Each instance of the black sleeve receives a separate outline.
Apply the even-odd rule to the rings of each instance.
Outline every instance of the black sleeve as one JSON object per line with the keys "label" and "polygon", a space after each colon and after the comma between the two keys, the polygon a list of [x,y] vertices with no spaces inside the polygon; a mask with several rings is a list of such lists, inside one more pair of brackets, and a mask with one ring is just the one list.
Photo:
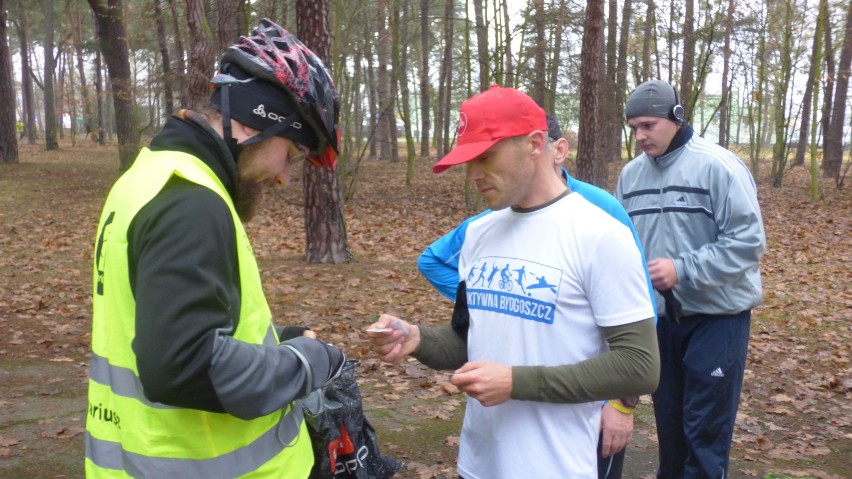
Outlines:
{"label": "black sleeve", "polygon": [[208,373],[216,332],[220,329],[233,330],[239,318],[240,302],[235,233],[232,217],[227,205],[213,191],[174,177],[156,197],[137,214],[128,232],[128,249],[131,287],[136,301],[136,332],[132,345],[144,393],[150,400],[172,405],[224,413],[224,407],[216,394]]}
{"label": "black sleeve", "polygon": [[314,339],[298,336],[278,346],[247,343],[233,338],[241,310],[238,257],[234,221],[228,206],[214,192],[180,179],[172,179],[161,193],[138,214],[129,234],[132,288],[136,299],[136,335],[132,344],[144,393],[149,400],[175,406],[232,414],[240,419],[250,419],[269,414],[321,387],[338,374],[346,360],[339,349]]}

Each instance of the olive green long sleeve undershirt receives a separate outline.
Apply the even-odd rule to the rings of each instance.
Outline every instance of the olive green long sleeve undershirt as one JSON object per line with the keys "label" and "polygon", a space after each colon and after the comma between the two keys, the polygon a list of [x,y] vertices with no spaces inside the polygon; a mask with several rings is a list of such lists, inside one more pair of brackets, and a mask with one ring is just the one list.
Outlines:
{"label": "olive green long sleeve undershirt", "polygon": [[[648,394],[656,389],[659,379],[660,361],[654,319],[648,319],[620,326],[600,328],[610,348],[609,352],[577,363],[557,366],[512,366],[512,399],[558,403],[578,403]],[[448,323],[435,328],[420,328],[421,342],[413,356],[430,368],[442,370],[457,369],[467,362],[467,344]]]}

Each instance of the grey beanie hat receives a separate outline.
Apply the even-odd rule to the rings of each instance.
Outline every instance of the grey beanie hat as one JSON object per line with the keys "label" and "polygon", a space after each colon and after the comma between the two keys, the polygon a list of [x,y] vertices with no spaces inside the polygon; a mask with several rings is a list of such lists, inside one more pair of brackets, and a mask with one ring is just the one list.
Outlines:
{"label": "grey beanie hat", "polygon": [[665,118],[678,123],[682,123],[684,116],[683,107],[679,104],[676,91],[670,84],[661,80],[649,80],[639,85],[630,95],[627,100],[625,110],[625,116],[627,120],[641,116],[651,116]]}

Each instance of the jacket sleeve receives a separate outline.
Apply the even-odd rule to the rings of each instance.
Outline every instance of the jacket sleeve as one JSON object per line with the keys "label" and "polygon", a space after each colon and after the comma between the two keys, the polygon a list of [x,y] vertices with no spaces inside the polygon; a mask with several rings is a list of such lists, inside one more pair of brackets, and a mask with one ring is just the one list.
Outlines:
{"label": "jacket sleeve", "polygon": [[766,243],[764,228],[756,194],[756,188],[752,178],[743,165],[739,165],[742,171],[734,171],[727,175],[722,176],[713,182],[712,200],[714,211],[714,220],[718,229],[716,240],[706,244],[695,250],[682,253],[674,260],[678,276],[678,281],[688,281],[692,288],[699,289],[706,287],[721,287],[738,279],[744,271],[757,267],[765,251]]}
{"label": "jacket sleeve", "polygon": [[487,210],[467,219],[427,247],[418,259],[417,264],[419,270],[424,277],[436,290],[448,299],[455,300],[457,287],[460,280],[458,271],[460,250],[465,238],[467,228],[470,222],[491,212],[491,210]]}
{"label": "jacket sleeve", "polygon": [[466,341],[457,334],[449,322],[434,328],[420,327],[421,340],[419,348],[411,355],[429,368],[437,370],[454,370],[459,368],[467,362],[467,348]]}
{"label": "jacket sleeve", "polygon": [[466,297],[466,283],[462,280],[458,286],[451,322],[432,329],[420,327],[421,340],[419,346],[412,356],[428,367],[438,370],[444,370],[457,369],[467,362],[467,339],[469,327],[469,312]]}
{"label": "jacket sleeve", "polygon": [[659,379],[660,362],[654,318],[618,326],[600,328],[611,350],[606,353],[574,364],[555,366],[512,366],[512,399],[557,403],[577,403],[611,399],[652,393],[656,389]]}
{"label": "jacket sleeve", "polygon": [[231,337],[239,321],[240,293],[235,231],[230,211],[216,194],[204,188],[179,179],[173,179],[156,198],[139,212],[128,234],[131,287],[136,301],[136,331],[132,345],[144,394],[149,400],[173,406],[228,413],[247,419],[269,414],[322,385],[344,363],[341,351],[315,340],[298,338],[276,347],[244,343]]}

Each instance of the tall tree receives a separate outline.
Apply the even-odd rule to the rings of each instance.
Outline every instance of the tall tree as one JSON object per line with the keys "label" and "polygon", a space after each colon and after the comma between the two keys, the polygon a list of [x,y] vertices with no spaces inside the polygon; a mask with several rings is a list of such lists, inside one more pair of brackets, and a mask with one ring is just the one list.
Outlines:
{"label": "tall tree", "polygon": [[160,53],[163,83],[164,90],[165,112],[166,116],[172,115],[174,109],[174,96],[172,88],[172,72],[166,35],[165,24],[161,2],[163,0],[153,0],[154,6],[157,37]]}
{"label": "tall tree", "polygon": [[398,161],[398,153],[395,148],[396,126],[394,111],[395,100],[391,90],[391,76],[388,70],[391,41],[389,28],[385,23],[385,19],[389,18],[387,0],[377,0],[378,14],[376,18],[378,39],[377,45],[378,79],[377,85],[379,116],[378,121],[378,132],[377,139],[379,143],[379,151],[380,159]]}
{"label": "tall tree", "polygon": [[813,37],[811,60],[809,68],[808,77],[805,86],[805,90],[802,101],[802,112],[796,152],[793,163],[794,167],[804,165],[805,153],[808,148],[808,144],[816,141],[816,138],[809,138],[810,128],[810,124],[811,104],[815,89],[819,84],[820,60],[822,35],[821,22],[823,17],[822,4],[820,0],[819,12],[815,24],[814,39]]}
{"label": "tall tree", "polygon": [[0,115],[0,137],[0,163],[18,163],[18,144],[17,129],[12,126],[16,124],[15,111],[15,97],[13,85],[11,56],[7,36],[7,5],[6,0],[0,0],[0,67]]}
{"label": "tall tree", "polygon": [[551,54],[550,63],[547,69],[549,71],[546,89],[545,90],[546,95],[545,110],[553,114],[556,114],[556,101],[559,90],[558,86],[559,80],[558,76],[562,62],[562,43],[566,22],[561,19],[567,18],[567,6],[565,0],[560,0],[557,7],[556,14],[557,21],[553,31],[553,42],[551,48]]}
{"label": "tall tree", "polygon": [[[767,34],[766,21],[762,21],[758,30],[758,42],[755,59],[757,66],[757,76],[753,93],[753,98],[750,104],[755,103],[753,109],[750,105],[750,136],[753,140],[750,142],[751,152],[751,174],[756,178],[759,176],[760,164],[762,158],[763,136],[763,113],[765,101],[763,92],[766,81],[767,60],[766,59],[766,38]],[[761,12],[764,19],[766,18],[767,12]]]}
{"label": "tall tree", "polygon": [[47,150],[55,150],[59,148],[58,141],[58,125],[56,116],[55,83],[56,56],[54,54],[55,16],[53,0],[44,0],[43,4],[45,21],[45,29],[44,33],[45,37],[43,46],[44,52],[44,73],[43,84],[45,115],[44,114],[45,128],[45,145]]}
{"label": "tall tree", "polygon": [[811,69],[809,76],[809,82],[813,83],[812,87],[813,93],[813,119],[810,132],[812,140],[810,143],[810,162],[809,169],[811,178],[810,197],[812,201],[818,200],[821,196],[817,155],[817,143],[816,139],[817,121],[817,113],[819,102],[819,79],[821,75],[822,51],[822,33],[826,27],[828,14],[828,0],[819,0],[819,11],[816,22],[816,26],[814,34],[814,44]]}
{"label": "tall tree", "polygon": [[97,34],[109,75],[115,113],[115,121],[119,150],[119,169],[123,171],[129,168],[138,152],[140,135],[136,125],[134,111],[134,93],[129,58],[129,48],[127,31],[124,18],[123,5],[122,0],[87,0],[95,15]]}
{"label": "tall tree", "polygon": [[366,86],[368,101],[370,131],[369,152],[369,158],[376,158],[378,154],[377,144],[378,140],[376,136],[378,132],[379,124],[379,97],[376,78],[377,75],[376,68],[374,68],[373,39],[374,38],[367,21],[363,21],[364,31],[363,42],[364,50],[364,54],[367,60],[367,66],[366,70],[367,84]]}
{"label": "tall tree", "polygon": [[443,40],[444,46],[440,68],[437,104],[435,111],[435,140],[438,158],[443,157],[449,149],[449,138],[447,133],[449,129],[449,110],[452,73],[452,57],[454,30],[454,0],[445,0]]}
{"label": "tall tree", "polygon": [[631,15],[631,0],[624,0],[622,12],[621,28],[619,31],[617,19],[618,18],[617,0],[608,0],[609,13],[607,20],[606,63],[606,73],[603,80],[599,85],[599,98],[601,102],[599,106],[603,113],[599,117],[602,141],[599,140],[602,157],[602,161],[617,161],[621,160],[624,90],[626,90],[626,65],[627,45]]}
{"label": "tall tree", "polygon": [[720,117],[719,128],[719,145],[723,147],[728,147],[728,114],[729,92],[730,59],[731,55],[731,39],[733,28],[734,0],[728,0],[728,8],[725,23],[725,31],[723,55],[722,89],[720,103],[719,113]]}
{"label": "tall tree", "polygon": [[227,47],[236,42],[246,26],[245,16],[245,11],[246,5],[245,0],[216,0],[216,10],[218,30],[217,41],[218,39],[218,52],[224,52]]}
{"label": "tall tree", "polygon": [[631,0],[625,0],[622,11],[622,21],[619,38],[618,55],[616,70],[615,99],[615,117],[620,128],[616,129],[617,134],[613,137],[617,158],[615,159],[620,159],[622,148],[622,137],[621,130],[623,124],[624,114],[624,104],[626,100],[626,93],[628,88],[627,81],[627,66],[628,46],[630,34],[630,27],[633,9]]}
{"label": "tall tree", "polygon": [[389,70],[389,96],[392,100],[392,105],[390,111],[392,114],[387,119],[387,124],[391,153],[390,161],[395,163],[399,161],[399,146],[398,144],[399,132],[397,125],[400,118],[399,80],[406,77],[406,73],[402,69],[400,64],[396,56],[399,50],[399,32],[398,34],[399,22],[400,0],[390,0],[389,11],[393,12],[389,17],[387,40],[389,49],[388,54],[390,55]]}
{"label": "tall tree", "polygon": [[196,108],[205,105],[210,95],[210,74],[215,62],[214,41],[211,28],[207,20],[204,0],[187,0],[185,4],[190,47],[187,92],[187,108]]}
{"label": "tall tree", "polygon": [[103,146],[105,143],[105,126],[104,103],[104,98],[105,94],[103,86],[104,84],[103,79],[101,54],[100,50],[96,51],[95,64],[95,83],[96,93],[97,115],[97,140],[98,144]]}
{"label": "tall tree", "polygon": [[[339,264],[351,261],[352,255],[349,249],[343,213],[338,170],[318,167],[306,162],[303,171],[303,183],[305,202],[306,258],[309,263]],[[297,0],[297,28],[301,41],[326,63],[330,57],[330,47],[327,0]]]}
{"label": "tall tree", "polygon": [[18,16],[18,39],[19,37],[21,64],[21,78],[24,118],[24,133],[28,140],[28,144],[34,145],[36,137],[35,106],[35,100],[33,92],[33,85],[32,78],[30,74],[32,66],[30,60],[29,47],[30,43],[29,36],[29,30],[28,13],[24,8],[22,0],[17,0],[16,4]]}
{"label": "tall tree", "polygon": [[693,112],[695,104],[693,97],[694,79],[695,40],[694,27],[694,0],[685,0],[685,13],[683,31],[683,48],[680,91],[679,95],[680,99],[680,103],[684,106],[686,114],[686,121],[691,123],[693,119]]}
{"label": "tall tree", "polygon": [[514,61],[512,53],[512,40],[513,40],[510,29],[510,20],[507,0],[501,0],[501,4],[503,16],[503,26],[505,31],[504,36],[504,45],[506,65],[505,86],[510,87],[515,87]]}
{"label": "tall tree", "polygon": [[838,186],[842,186],[842,179],[840,175],[843,153],[843,135],[847,105],[848,90],[850,79],[850,71],[852,67],[852,2],[847,2],[847,8],[844,39],[841,48],[836,78],[835,91],[831,110],[830,125],[827,131],[827,136],[825,144],[823,169],[826,176],[838,179]]}
{"label": "tall tree", "polygon": [[490,71],[489,66],[488,39],[487,28],[485,24],[483,10],[483,0],[473,0],[473,6],[475,22],[475,29],[477,41],[477,48],[479,72],[479,91],[482,92],[489,88]]}
{"label": "tall tree", "polygon": [[827,152],[831,148],[829,144],[829,131],[831,124],[831,107],[833,103],[834,90],[836,75],[836,68],[831,23],[827,17],[824,32],[824,50],[825,70],[824,95],[824,99],[821,110],[821,120],[823,144],[823,159],[822,168],[825,175],[825,160]]}
{"label": "tall tree", "polygon": [[655,16],[656,9],[653,0],[647,0],[647,5],[642,46],[642,62],[641,77],[637,79],[637,84],[652,79],[651,66],[651,46],[652,40],[656,38],[655,22],[656,14]]}
{"label": "tall tree", "polygon": [[183,34],[184,28],[181,28],[178,20],[179,14],[177,9],[176,0],[168,0],[170,12],[171,12],[173,28],[173,36],[176,54],[174,61],[175,68],[174,79],[176,87],[175,90],[179,92],[179,103],[184,106],[188,105],[188,92],[186,86],[185,52],[183,40]]}
{"label": "tall tree", "polygon": [[534,20],[534,24],[536,43],[534,51],[533,81],[532,96],[533,100],[543,108],[546,108],[546,87],[545,66],[547,44],[545,34],[545,22],[546,18],[543,0],[534,0],[533,4],[535,9]]}
{"label": "tall tree", "polygon": [[601,66],[603,59],[602,31],[604,27],[604,5],[603,0],[587,0],[586,19],[583,36],[582,44],[580,74],[580,104],[577,161],[577,173],[578,179],[594,184],[602,188],[607,188],[607,177],[606,162],[600,158],[596,158],[596,140],[599,129],[598,113],[599,113],[598,85],[601,81]]}
{"label": "tall tree", "polygon": [[425,158],[429,156],[429,147],[431,122],[430,113],[430,95],[429,72],[430,36],[430,0],[420,0],[420,44],[420,101],[421,123],[420,156]]}
{"label": "tall tree", "polygon": [[787,95],[791,79],[792,61],[793,27],[793,20],[794,0],[783,0],[781,7],[783,18],[780,24],[782,30],[779,57],[780,62],[778,70],[778,75],[775,81],[774,97],[775,141],[773,148],[773,164],[771,173],[774,187],[781,187],[786,164],[787,154],[786,115]]}
{"label": "tall tree", "polygon": [[73,35],[73,40],[76,51],[77,69],[80,80],[80,87],[82,96],[84,120],[85,124],[85,132],[87,136],[94,131],[94,118],[93,118],[89,91],[87,83],[85,67],[85,61],[83,47],[82,24],[82,12],[78,10],[74,12],[72,20],[74,25],[72,29]]}
{"label": "tall tree", "polygon": [[411,124],[410,97],[408,75],[409,40],[408,36],[409,12],[409,0],[393,0],[397,5],[401,5],[401,14],[392,17],[394,63],[398,65],[396,79],[396,84],[398,88],[401,107],[401,116],[404,126],[406,144],[407,164],[405,185],[410,186],[413,180],[415,160],[415,147]]}

